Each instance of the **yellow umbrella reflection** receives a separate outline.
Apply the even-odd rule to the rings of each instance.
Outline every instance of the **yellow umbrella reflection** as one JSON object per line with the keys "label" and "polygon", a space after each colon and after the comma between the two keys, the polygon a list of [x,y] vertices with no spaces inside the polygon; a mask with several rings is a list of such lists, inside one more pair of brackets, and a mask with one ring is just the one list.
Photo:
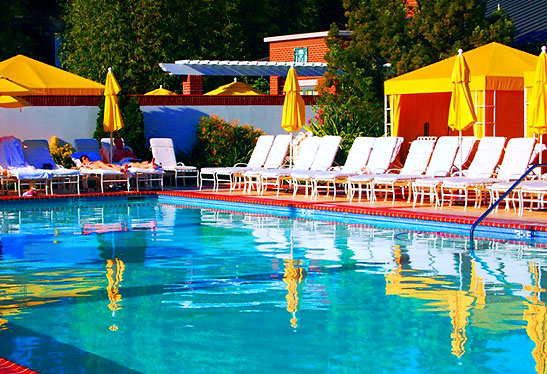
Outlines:
{"label": "yellow umbrella reflection", "polygon": [[[109,66],[106,80],[104,94],[105,98],[103,123],[104,131],[110,133],[110,144],[113,144],[113,133],[123,128],[123,121],[118,102],[117,94],[121,91],[121,88],[112,72],[112,70]],[[110,159],[112,159],[112,147],[110,147]]]}
{"label": "yellow umbrella reflection", "polygon": [[145,95],[165,96],[170,96],[175,95],[177,94],[169,90],[163,88],[161,84],[159,88],[149,92],[145,93]]}
{"label": "yellow umbrella reflection", "polygon": [[305,271],[302,267],[302,261],[293,259],[285,259],[284,261],[285,269],[284,273],[283,280],[287,285],[287,293],[286,297],[287,303],[287,311],[292,314],[291,323],[291,327],[296,328],[297,326],[297,322],[296,313],[298,309],[299,298],[298,295],[298,284],[300,284],[305,275]]}
{"label": "yellow umbrella reflection", "polygon": [[547,291],[541,288],[539,283],[539,269],[537,264],[531,264],[530,268],[534,278],[534,284],[531,290],[533,292],[531,297],[528,298],[529,302],[522,318],[528,322],[526,329],[527,333],[536,346],[532,351],[532,355],[536,362],[536,371],[539,373],[547,373],[547,308],[544,303],[539,300],[539,293]]}
{"label": "yellow umbrella reflection", "polygon": [[[470,126],[476,124],[477,119],[473,103],[469,86],[470,78],[470,71],[465,59],[462,49],[459,49],[453,69],[451,78],[453,85],[453,89],[449,109],[448,126],[452,129],[459,132],[460,139],[463,130],[467,129]],[[475,125],[475,136],[481,139],[484,135],[483,125]]]}
{"label": "yellow umbrella reflection", "polygon": [[[284,88],[285,96],[283,108],[281,126],[288,132],[293,132],[301,129],[305,122],[305,104],[303,99],[300,94],[300,89],[295,68],[291,67],[288,72]],[[292,140],[291,138],[290,157],[290,161],[292,164]]]}
{"label": "yellow umbrella reflection", "polygon": [[[106,275],[108,283],[106,288],[109,300],[108,308],[112,311],[112,316],[115,316],[115,312],[121,309],[121,306],[118,304],[122,301],[122,297],[119,291],[119,287],[120,287],[123,280],[123,273],[125,269],[124,263],[121,259],[117,259],[111,260],[107,260],[106,267]],[[114,324],[108,328],[112,331],[118,330],[118,327]],[[116,272],[114,276],[114,264]]]}

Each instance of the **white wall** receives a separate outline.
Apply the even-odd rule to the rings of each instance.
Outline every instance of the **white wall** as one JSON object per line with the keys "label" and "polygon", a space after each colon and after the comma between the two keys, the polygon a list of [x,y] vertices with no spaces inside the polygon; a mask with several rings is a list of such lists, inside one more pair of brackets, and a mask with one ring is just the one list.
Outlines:
{"label": "white wall", "polygon": [[72,145],[75,138],[90,138],[95,130],[97,117],[99,111],[98,107],[81,106],[53,107],[37,106],[35,107],[26,107],[19,109],[12,109],[0,108],[0,136],[14,136],[22,140],[33,139],[45,139],[49,140],[52,136],[56,136]]}
{"label": "white wall", "polygon": [[[279,134],[285,131],[280,127],[282,112],[282,105],[260,106],[141,106],[145,124],[145,135],[147,139],[154,137],[172,137],[178,151],[189,151],[196,139],[196,128],[200,118],[204,116],[214,114],[228,121],[238,119],[241,124],[248,124],[260,129],[269,134]],[[76,106],[56,107],[36,106],[19,109],[10,109],[0,108],[0,136],[15,136],[22,140],[33,139],[50,139],[53,135],[73,145],[75,138],[91,138],[95,130],[99,107],[89,106]],[[311,106],[306,106],[306,121],[314,116]]]}

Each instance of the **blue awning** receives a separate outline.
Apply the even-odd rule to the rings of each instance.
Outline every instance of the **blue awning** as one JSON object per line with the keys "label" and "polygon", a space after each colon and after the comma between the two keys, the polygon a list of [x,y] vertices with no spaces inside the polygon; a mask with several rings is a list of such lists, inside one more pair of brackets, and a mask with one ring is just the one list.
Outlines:
{"label": "blue awning", "polygon": [[289,69],[292,65],[296,70],[298,76],[322,76],[327,70],[327,63],[304,63],[282,62],[258,61],[232,61],[210,60],[180,60],[173,63],[159,63],[160,67],[169,74],[176,75],[205,75],[228,76],[286,76]]}

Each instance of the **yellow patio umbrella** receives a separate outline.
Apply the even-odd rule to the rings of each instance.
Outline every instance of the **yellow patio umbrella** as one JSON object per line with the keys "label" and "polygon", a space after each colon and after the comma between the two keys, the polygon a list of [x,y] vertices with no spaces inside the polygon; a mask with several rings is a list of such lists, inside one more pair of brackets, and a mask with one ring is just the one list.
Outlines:
{"label": "yellow patio umbrella", "polygon": [[32,91],[20,84],[19,84],[12,80],[4,76],[0,76],[0,95],[13,96],[20,96],[32,94]]}
{"label": "yellow patio umbrella", "polygon": [[[104,94],[105,98],[103,124],[104,131],[110,133],[110,142],[112,145],[113,132],[120,130],[124,124],[118,102],[117,95],[121,90],[121,88],[112,72],[112,70],[109,66],[105,86]],[[112,160],[112,147],[110,147],[110,160]]]}
{"label": "yellow patio umbrella", "polygon": [[0,95],[0,108],[20,108],[31,105],[30,103],[18,97],[6,95]]}
{"label": "yellow patio umbrella", "polygon": [[238,82],[236,77],[234,78],[234,82],[221,86],[215,89],[204,94],[205,95],[263,95],[263,93],[255,89],[249,85],[243,82]]}
{"label": "yellow patio umbrella", "polygon": [[532,130],[535,134],[542,135],[547,132],[547,58],[546,47],[543,46],[537,62],[534,78],[534,84],[530,103],[531,107],[531,115],[530,122]]}
{"label": "yellow patio umbrella", "polygon": [[[460,142],[461,144],[462,131],[475,124],[477,120],[469,86],[470,78],[470,71],[463,54],[463,50],[459,49],[453,69],[451,79],[453,87],[449,109],[448,126],[454,130],[459,132]],[[484,135],[484,128],[475,125],[475,136],[481,139]],[[460,166],[463,162],[463,153],[459,152],[462,159],[460,161]]]}
{"label": "yellow patio umbrella", "polygon": [[300,89],[297,77],[296,70],[292,66],[288,72],[284,88],[285,96],[283,108],[281,125],[283,129],[291,133],[290,162],[292,165],[292,132],[297,131],[305,124],[305,104],[303,99],[300,94]]}
{"label": "yellow patio umbrella", "polygon": [[159,88],[152,91],[145,93],[145,95],[168,96],[175,95],[177,94],[169,90],[163,88],[161,84]]}

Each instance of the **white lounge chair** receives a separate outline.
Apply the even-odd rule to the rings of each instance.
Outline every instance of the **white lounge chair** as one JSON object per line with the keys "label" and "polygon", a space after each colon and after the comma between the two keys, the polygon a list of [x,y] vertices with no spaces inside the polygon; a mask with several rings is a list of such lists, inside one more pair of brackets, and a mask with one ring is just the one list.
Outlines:
{"label": "white lounge chair", "polygon": [[473,137],[461,137],[448,136],[439,138],[427,169],[424,178],[416,179],[412,184],[413,208],[420,197],[422,205],[425,196],[429,196],[430,202],[436,206],[438,201],[437,190],[442,183],[443,178],[449,176],[454,167],[459,172],[462,165],[466,164],[476,139]]}
{"label": "white lounge chair", "polygon": [[244,174],[246,178],[257,178],[260,195],[263,195],[268,186],[276,187],[278,196],[283,181],[290,180],[290,173],[297,170],[308,170],[312,165],[321,142],[321,138],[313,136],[309,138],[305,138],[300,145],[299,153],[295,159],[293,167],[291,168],[271,169],[259,171],[253,171],[245,172]]}
{"label": "white lounge chair", "polygon": [[21,189],[22,185],[34,186],[38,187],[43,186],[47,195],[49,188],[49,179],[51,174],[49,170],[41,169],[37,169],[29,164],[24,157],[21,141],[13,136],[0,138],[0,167],[7,172],[1,178],[3,189],[6,182],[13,182],[17,193],[21,196]]}
{"label": "white lounge chair", "polygon": [[332,165],[340,145],[342,138],[339,136],[325,136],[321,138],[321,144],[320,144],[312,164],[308,170],[296,170],[290,173],[290,177],[292,178],[293,193],[293,197],[296,196],[300,182],[305,183],[305,195],[308,196],[308,188],[314,189],[312,181],[316,173],[319,172],[328,170]]}
{"label": "white lounge chair", "polygon": [[[403,168],[395,170],[388,170],[388,174],[375,175],[372,184],[372,192],[373,200],[375,200],[376,192],[384,193],[387,201],[387,195],[391,192],[393,205],[395,201],[395,188],[401,188],[404,197],[404,190],[408,189],[410,198],[410,187],[413,181],[425,174],[436,143],[436,138],[429,137],[424,139],[419,138],[412,142]],[[433,169],[429,168],[429,174],[435,175]],[[457,142],[453,152],[453,157],[457,149]],[[452,168],[453,158],[452,158],[449,168]],[[428,173],[424,175],[430,176]]]}
{"label": "white lounge chair", "polygon": [[468,169],[463,171],[463,176],[444,178],[440,187],[441,197],[440,207],[443,208],[445,200],[449,197],[451,205],[454,198],[460,198],[464,199],[464,210],[467,208],[470,190],[475,192],[475,205],[480,203],[482,188],[488,180],[492,176],[501,156],[506,139],[505,137],[485,137],[480,140],[476,154]]}
{"label": "white lounge chair", "polygon": [[125,185],[127,191],[130,191],[129,173],[125,174],[114,170],[94,169],[89,169],[82,167],[80,160],[81,155],[87,155],[92,162],[101,160],[100,150],[98,142],[96,139],[88,138],[83,139],[75,139],[75,147],[77,151],[71,155],[73,161],[78,168],[83,179],[84,187],[87,188],[89,180],[92,179],[96,180],[100,187],[101,193],[105,192],[105,186],[114,185]]}
{"label": "white lounge chair", "polygon": [[[239,163],[230,167],[209,167],[201,168],[199,185],[200,191],[203,186],[203,181],[208,181],[213,183],[213,190],[217,192],[221,184],[228,184],[231,192],[236,187],[236,183],[240,181],[242,172],[263,167],[266,161],[275,138],[273,135],[261,135],[257,140],[257,141],[250,158],[247,164]],[[281,136],[289,136],[287,135],[278,135]]]}
{"label": "white lounge chair", "polygon": [[381,174],[386,172],[394,161],[398,154],[403,141],[403,137],[381,137],[376,139],[366,167],[362,170],[359,175],[350,176],[347,180],[347,188],[349,200],[352,201],[355,194],[357,191],[359,201],[361,201],[362,192],[365,191],[367,194],[369,199],[372,199],[372,183],[374,179],[373,174]]}
{"label": "white lounge chair", "polygon": [[73,184],[78,194],[80,194],[80,174],[78,170],[64,168],[57,165],[53,159],[49,150],[49,146],[48,141],[44,139],[38,140],[27,140],[23,141],[23,153],[25,158],[28,163],[36,168],[39,168],[49,170],[50,174],[49,182],[51,191],[53,194],[54,186],[64,188]]}
{"label": "white lounge chair", "polygon": [[336,197],[336,183],[346,183],[348,176],[357,175],[367,164],[376,138],[372,137],[356,137],[349,152],[345,163],[343,166],[326,171],[315,172],[312,180],[313,184],[313,189],[312,194],[316,199],[320,189],[326,189],[327,197],[331,187],[333,190],[333,201]]}
{"label": "white lounge chair", "polygon": [[197,184],[199,177],[199,170],[194,166],[188,166],[181,162],[176,161],[174,146],[173,142],[171,138],[150,138],[150,147],[152,152],[152,156],[164,172],[170,172],[174,173],[175,187],[178,187],[178,178],[182,179],[184,186],[186,183],[186,179],[195,179]]}
{"label": "white lounge chair", "polygon": [[[531,157],[534,151],[536,140],[533,138],[513,138],[508,142],[503,160],[495,179],[492,179],[485,182],[485,188],[490,194],[490,204],[492,204],[513,184],[515,180],[521,177],[528,168],[530,163]],[[519,200],[519,188],[522,188],[522,182],[519,187],[513,192],[512,196],[508,196],[505,200],[507,210],[509,206],[508,202],[512,202],[516,211],[516,204]],[[523,185],[526,189],[526,184]]]}
{"label": "white lounge chair", "polygon": [[250,193],[254,187],[260,194],[260,172],[266,170],[273,170],[281,168],[287,155],[291,141],[291,135],[283,134],[285,135],[277,135],[274,141],[262,168],[254,168],[243,172],[241,176],[244,180],[244,193]]}

